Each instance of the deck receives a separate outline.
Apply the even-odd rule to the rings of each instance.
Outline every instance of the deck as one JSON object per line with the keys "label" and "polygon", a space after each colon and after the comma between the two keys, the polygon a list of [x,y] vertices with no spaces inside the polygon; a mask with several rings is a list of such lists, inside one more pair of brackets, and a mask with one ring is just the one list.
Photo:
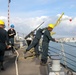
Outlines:
{"label": "deck", "polygon": [[[24,51],[26,47],[23,47],[17,50],[17,51],[19,54],[18,61],[17,58],[17,54],[13,54],[12,55],[11,50],[10,53],[11,53],[10,55],[9,53],[8,51],[7,54],[9,54],[9,55],[7,56],[5,56],[5,60],[4,64],[5,68],[5,71],[1,71],[0,69],[0,75],[70,75],[65,73],[67,70],[61,66],[62,67],[60,71],[61,72],[54,72],[50,69],[52,68],[48,68],[49,64],[47,66],[41,66],[40,63],[40,58],[36,58],[35,56],[29,57],[25,59],[24,58]],[[75,75],[76,75],[76,73],[72,74]],[[49,59],[48,62],[49,63]]]}
{"label": "deck", "polygon": [[23,50],[24,52],[25,48],[21,48],[18,50],[19,54],[18,62],[16,65],[16,54],[12,55],[9,55],[9,56],[5,58],[4,67],[5,65],[5,71],[1,71],[0,69],[0,75],[48,75],[47,72],[47,66],[41,66],[40,63],[40,59],[33,56],[34,57],[31,57],[24,59]]}

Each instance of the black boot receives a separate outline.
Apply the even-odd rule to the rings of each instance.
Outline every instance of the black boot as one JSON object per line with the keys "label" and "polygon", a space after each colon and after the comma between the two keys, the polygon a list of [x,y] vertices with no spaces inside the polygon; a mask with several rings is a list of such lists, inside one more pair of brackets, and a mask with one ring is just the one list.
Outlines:
{"label": "black boot", "polygon": [[3,62],[1,62],[1,70],[5,70],[4,67]]}
{"label": "black boot", "polygon": [[12,53],[15,53],[15,51],[13,47],[12,48]]}

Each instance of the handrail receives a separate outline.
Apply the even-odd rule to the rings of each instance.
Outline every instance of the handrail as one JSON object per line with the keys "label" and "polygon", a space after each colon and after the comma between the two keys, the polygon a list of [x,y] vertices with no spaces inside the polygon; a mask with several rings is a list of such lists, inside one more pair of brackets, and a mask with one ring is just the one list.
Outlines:
{"label": "handrail", "polygon": [[[61,51],[61,50],[51,46],[48,47],[58,50],[56,51]],[[66,52],[65,53],[71,56],[76,58],[76,56],[73,55]]]}
{"label": "handrail", "polygon": [[76,47],[76,46],[69,44],[68,44],[64,42],[63,44],[73,47]]}
{"label": "handrail", "polygon": [[[63,61],[65,61],[66,63],[70,64],[71,66],[76,67],[76,66],[64,60]],[[60,55],[59,53],[56,52],[51,50],[53,52]],[[76,61],[73,60],[73,62],[75,62],[76,63]],[[70,60],[69,58],[66,57],[68,59]],[[75,70],[72,69],[73,71]],[[65,57],[63,56],[63,57]],[[62,59],[61,60],[62,60]]]}
{"label": "handrail", "polygon": [[[69,60],[70,61],[74,62],[75,64],[76,62],[75,60],[63,55],[63,54],[59,52],[59,51],[63,52],[64,51],[59,50],[61,49],[55,48],[55,45],[54,47],[50,46],[49,45],[49,50],[54,53],[59,55]],[[76,67],[73,63],[68,62],[68,61],[63,59],[63,61],[69,64],[71,66]],[[68,55],[74,58],[76,58],[76,56],[66,52],[64,52],[67,56]],[[63,44],[74,47],[76,48],[76,46],[65,43],[63,43]],[[68,66],[67,64],[65,65]],[[72,70],[74,71],[73,68]],[[62,60],[62,59],[61,58],[61,60]]]}
{"label": "handrail", "polygon": [[[76,63],[76,61],[74,61],[74,60],[67,57],[63,55],[61,56],[65,57],[70,60]],[[61,55],[62,54],[58,53],[57,52],[50,49],[51,51],[57,54]]]}

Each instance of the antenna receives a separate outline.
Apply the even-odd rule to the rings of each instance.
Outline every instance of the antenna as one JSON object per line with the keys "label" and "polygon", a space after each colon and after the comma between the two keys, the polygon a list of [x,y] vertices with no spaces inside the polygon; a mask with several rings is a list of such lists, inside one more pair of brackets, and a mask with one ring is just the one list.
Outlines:
{"label": "antenna", "polygon": [[8,0],[8,28],[9,30],[10,20],[10,4],[11,0]]}

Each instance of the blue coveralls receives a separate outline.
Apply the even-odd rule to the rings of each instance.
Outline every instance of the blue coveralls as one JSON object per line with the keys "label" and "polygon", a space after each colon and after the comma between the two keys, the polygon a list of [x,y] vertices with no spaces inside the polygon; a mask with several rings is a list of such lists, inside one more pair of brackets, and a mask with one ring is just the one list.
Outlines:
{"label": "blue coveralls", "polygon": [[9,44],[8,35],[6,31],[7,30],[5,30],[1,28],[0,29],[0,62],[3,63],[4,59],[4,55],[6,47],[6,44],[5,43]]}
{"label": "blue coveralls", "polygon": [[43,52],[41,58],[41,62],[46,64],[47,60],[48,52],[48,48],[50,40],[55,42],[55,39],[52,38],[50,34],[50,31],[47,29],[46,29],[43,36],[42,47]]}
{"label": "blue coveralls", "polygon": [[38,29],[38,31],[37,31],[35,36],[32,42],[28,47],[26,50],[27,51],[28,51],[32,48],[34,47],[35,49],[36,56],[39,56],[39,42],[41,38],[43,29]]}

